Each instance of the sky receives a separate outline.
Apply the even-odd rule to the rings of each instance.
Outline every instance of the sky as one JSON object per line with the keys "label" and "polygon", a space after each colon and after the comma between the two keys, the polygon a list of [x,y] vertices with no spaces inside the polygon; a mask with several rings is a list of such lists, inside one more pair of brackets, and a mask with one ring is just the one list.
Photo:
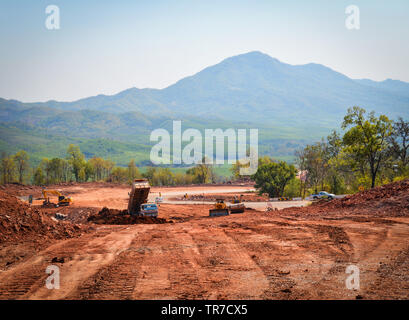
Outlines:
{"label": "sky", "polygon": [[[368,78],[379,82],[389,78],[409,82],[409,0],[403,0],[299,0],[166,0],[119,0],[115,1],[99,0],[0,0],[0,97],[28,102],[53,100],[70,101],[100,94],[114,94],[131,87],[144,88],[164,88],[187,76],[192,75],[231,56],[252,51],[260,51],[289,64],[321,63],[354,79]],[[48,5],[57,5],[60,11],[60,30],[47,30],[45,22],[48,15],[45,11]],[[344,23],[348,16],[345,11],[349,5],[357,5],[360,11],[360,30],[349,30]]]}

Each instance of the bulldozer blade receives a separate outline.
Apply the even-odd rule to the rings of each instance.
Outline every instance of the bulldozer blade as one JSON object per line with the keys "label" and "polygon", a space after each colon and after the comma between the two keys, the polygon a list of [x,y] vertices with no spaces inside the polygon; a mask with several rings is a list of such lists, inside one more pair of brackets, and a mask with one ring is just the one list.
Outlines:
{"label": "bulldozer blade", "polygon": [[209,216],[213,216],[211,217],[218,216],[226,216],[230,214],[228,209],[212,209],[210,210],[209,211]]}

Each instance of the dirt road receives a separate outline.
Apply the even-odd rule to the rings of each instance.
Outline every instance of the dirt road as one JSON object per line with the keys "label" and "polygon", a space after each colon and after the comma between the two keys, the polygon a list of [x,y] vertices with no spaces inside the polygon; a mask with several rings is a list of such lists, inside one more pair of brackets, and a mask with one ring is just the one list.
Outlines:
{"label": "dirt road", "polygon": [[[174,222],[164,224],[119,226],[98,225],[94,232],[87,233],[78,238],[56,241],[31,257],[4,268],[0,273],[0,299],[357,299],[409,299],[409,217],[373,217],[364,210],[358,214],[346,216],[345,212],[318,210],[305,215],[290,209],[268,213],[249,209],[246,213],[216,218],[208,218],[209,205],[179,205],[165,204],[160,207],[160,216]],[[60,290],[50,290],[45,287],[48,265],[57,265],[60,269]],[[348,290],[345,283],[348,276],[345,269],[352,264],[360,269],[360,290]],[[122,202],[115,202],[114,190],[110,197],[106,190],[84,191],[78,190],[75,198],[84,199],[94,192],[105,195],[119,206]],[[52,262],[53,258],[64,258],[64,263]],[[93,199],[89,203],[81,202],[82,206],[94,204]]]}
{"label": "dirt road", "polygon": [[[400,239],[409,237],[409,219],[399,219],[390,223],[356,222],[349,220],[324,222],[273,216],[255,212],[215,219],[205,218],[193,218],[185,222],[161,225],[100,226],[97,232],[77,239],[59,241],[25,262],[0,273],[0,298],[47,299],[271,299],[353,299],[359,294],[367,298],[409,298],[408,282],[390,291],[380,291],[377,281],[391,288],[381,280],[382,268],[395,270],[402,266],[401,258],[408,267],[408,245]],[[64,263],[53,263],[60,267],[61,284],[59,290],[50,290],[45,287],[46,269],[53,257],[64,257]],[[361,271],[361,291],[349,291],[345,285],[347,265],[358,265]]]}

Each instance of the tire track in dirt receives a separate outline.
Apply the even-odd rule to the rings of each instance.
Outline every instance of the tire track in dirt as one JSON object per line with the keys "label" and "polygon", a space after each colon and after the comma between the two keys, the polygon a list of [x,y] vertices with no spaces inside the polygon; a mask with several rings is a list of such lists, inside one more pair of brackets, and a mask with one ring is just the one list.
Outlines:
{"label": "tire track in dirt", "polygon": [[[396,223],[396,224],[388,224],[384,226],[385,230],[376,233],[380,237],[370,251],[362,243],[356,258],[361,272],[361,291],[363,295],[375,298],[381,296],[383,290],[390,294],[387,296],[383,295],[385,299],[408,297],[409,295],[408,277],[409,271],[409,255],[408,242],[401,239],[409,239],[409,228],[407,224]],[[373,295],[376,291],[377,295]]]}
{"label": "tire track in dirt", "polygon": [[[355,250],[350,238],[343,225],[337,226],[321,222],[309,221],[299,225],[310,230],[313,235],[310,241],[320,241],[321,245],[326,244],[321,249],[313,263],[319,264],[319,271],[316,270],[315,274],[309,277],[309,281],[305,281],[303,285],[299,286],[298,295],[304,299],[321,299],[325,296],[329,299],[335,299],[340,298],[340,288],[345,287],[345,282],[346,276],[345,272],[347,265],[351,264]],[[341,290],[343,295],[345,290]]]}
{"label": "tire track in dirt", "polygon": [[[258,222],[247,225],[246,229],[252,233],[239,236],[233,232],[229,232],[230,236],[243,243],[242,245],[253,255],[254,260],[268,277],[270,284],[269,290],[265,292],[265,299],[284,299],[317,297],[323,295],[322,291],[313,292],[322,283],[331,282],[333,278],[345,273],[346,262],[350,260],[354,250],[348,235],[342,227],[298,221],[298,223],[281,221],[281,217],[262,223]],[[263,248],[271,253],[263,254]],[[305,287],[310,288],[305,291]]]}
{"label": "tire track in dirt", "polygon": [[[355,299],[358,293],[363,294],[368,286],[368,284],[374,283],[376,278],[375,271],[380,259],[384,259],[388,260],[390,256],[394,254],[390,248],[394,246],[401,248],[402,244],[393,243],[409,235],[409,229],[404,223],[399,226],[388,223],[383,223],[372,226],[372,221],[354,221],[351,223],[347,221],[340,226],[321,226],[315,229],[319,232],[326,232],[333,241],[336,246],[341,248],[342,255],[335,255],[333,264],[320,280],[315,282],[311,287],[304,286],[303,291],[311,293],[309,299],[320,299],[324,296],[328,299]],[[360,284],[361,288],[359,292],[347,289],[345,283],[347,277],[346,268],[350,265],[355,265],[359,267],[360,271]],[[406,234],[397,234],[395,241],[390,233],[394,233],[397,226],[400,230],[406,229]]]}
{"label": "tire track in dirt", "polygon": [[150,252],[146,257],[140,267],[143,275],[137,279],[133,296],[134,299],[203,299],[205,293],[204,286],[206,286],[205,274],[197,262],[200,257],[200,253],[197,245],[193,240],[185,223],[163,226],[167,230],[155,230],[152,241],[149,245]]}
{"label": "tire track in dirt", "polygon": [[[371,298],[376,299],[379,295],[383,295],[383,299],[409,299],[409,247],[402,249],[392,260],[386,263],[380,263],[378,268],[376,271],[376,279],[369,284],[364,294],[365,298]],[[386,291],[388,295],[384,295]]]}
{"label": "tire track in dirt", "polygon": [[103,266],[92,276],[87,279],[78,287],[76,291],[66,298],[71,299],[125,299],[123,300],[132,299],[132,294],[134,290],[137,278],[141,273],[139,266],[142,265],[145,256],[151,251],[148,246],[152,239],[150,233],[153,226],[149,225],[140,225],[136,227],[131,227],[135,235],[128,248],[121,250],[110,264]]}
{"label": "tire track in dirt", "polygon": [[[94,234],[66,241],[61,241],[40,252],[37,256],[7,271],[0,275],[0,297],[32,299],[63,299],[83,281],[92,275],[102,266],[110,263],[121,250],[128,247],[135,235],[121,226],[120,228],[102,228],[100,236]],[[52,264],[58,265],[60,269],[60,289],[56,290],[50,290],[45,287],[45,280],[49,275],[45,273],[46,267]],[[52,257],[64,257],[66,261],[63,263],[51,263]]]}
{"label": "tire track in dirt", "polygon": [[[299,294],[298,286],[302,287],[305,283],[309,283],[311,280],[306,279],[306,267],[310,270],[318,267],[319,271],[322,269],[320,265],[313,267],[312,262],[319,259],[315,252],[314,247],[309,247],[307,252],[302,245],[305,241],[305,237],[312,237],[309,233],[299,227],[293,227],[291,223],[282,222],[280,217],[276,220],[257,221],[246,226],[236,223],[232,225],[236,227],[232,230],[228,230],[228,235],[236,241],[240,243],[240,245],[247,253],[263,272],[268,281],[268,287],[262,295],[262,299],[287,299],[306,298]],[[237,226],[245,228],[237,229]]]}
{"label": "tire track in dirt", "polygon": [[[68,250],[74,241],[76,245],[71,247],[84,246],[89,241],[89,237],[80,237],[82,238],[63,241],[59,241],[55,244],[38,253],[37,255],[27,260],[4,272],[0,273],[0,298],[13,299],[23,298],[28,292],[34,288],[39,288],[45,285],[45,280],[48,276],[45,272],[47,266],[52,264],[51,260],[57,253],[64,252],[65,257],[70,252]],[[74,248],[72,252],[77,251]]]}
{"label": "tire track in dirt", "polygon": [[195,254],[199,252],[180,223],[176,225],[139,225],[138,234],[127,249],[120,253],[112,263],[102,268],[93,276],[88,279],[78,288],[77,292],[68,298],[72,299],[180,299],[186,297],[199,299],[201,286],[197,275],[198,271],[195,264]]}
{"label": "tire track in dirt", "polygon": [[77,247],[77,253],[68,262],[61,265],[60,270],[60,290],[49,290],[43,287],[29,294],[29,299],[64,299],[75,291],[79,285],[98,271],[101,267],[111,264],[119,253],[128,248],[135,235],[135,233],[132,227],[128,227],[121,230],[112,232],[103,237],[92,239],[79,249]]}
{"label": "tire track in dirt", "polygon": [[[248,254],[246,250],[236,240],[231,237],[221,228],[209,228],[197,233],[192,234],[194,242],[205,245],[199,245],[200,257],[199,263],[206,271],[207,282],[212,283],[205,299],[259,299],[263,297],[264,291],[269,287],[268,279],[261,269]],[[213,246],[209,245],[209,241],[213,241]]]}

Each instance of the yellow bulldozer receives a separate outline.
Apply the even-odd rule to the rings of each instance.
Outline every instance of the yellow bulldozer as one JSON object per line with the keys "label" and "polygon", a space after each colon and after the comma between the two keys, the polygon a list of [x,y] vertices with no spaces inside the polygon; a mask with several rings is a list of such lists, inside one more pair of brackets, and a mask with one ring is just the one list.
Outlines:
{"label": "yellow bulldozer", "polygon": [[[43,206],[48,207],[53,206],[51,207],[68,206],[72,203],[72,198],[63,196],[58,190],[51,190],[43,189],[42,192],[44,201],[43,202]],[[50,195],[53,195],[58,197],[58,202],[54,203],[50,201]]]}
{"label": "yellow bulldozer", "polygon": [[243,202],[243,195],[240,195],[240,196],[238,199],[236,195],[232,203],[228,208],[229,208],[231,214],[240,213],[244,213],[245,209],[245,206]]}
{"label": "yellow bulldozer", "polygon": [[209,210],[209,216],[225,216],[230,214],[229,209],[225,203],[223,199],[216,199],[216,204],[215,202],[214,208]]}

